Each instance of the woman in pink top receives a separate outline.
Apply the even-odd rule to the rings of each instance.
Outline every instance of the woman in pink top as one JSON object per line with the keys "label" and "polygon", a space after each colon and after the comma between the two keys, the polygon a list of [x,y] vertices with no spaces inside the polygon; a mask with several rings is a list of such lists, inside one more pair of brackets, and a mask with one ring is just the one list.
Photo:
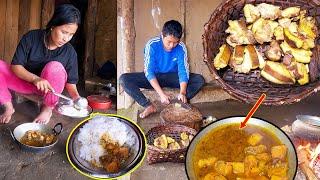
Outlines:
{"label": "woman in pink top", "polygon": [[65,87],[72,99],[76,100],[80,97],[76,85],[78,78],[78,72],[77,55],[75,50],[69,42],[77,30],[80,23],[80,13],[78,9],[68,3],[57,7],[52,18],[48,23],[45,29],[32,30],[25,34],[20,41],[10,65],[0,59],[0,104],[4,105],[6,111],[0,117],[0,123],[8,123],[11,119],[11,117],[15,110],[12,103],[12,97],[9,91],[10,90],[26,94],[37,94],[43,96],[43,103],[40,114],[35,118],[34,122],[45,124],[48,123],[52,115],[52,110],[57,103],[58,97],[51,93],[52,90],[61,93]]}

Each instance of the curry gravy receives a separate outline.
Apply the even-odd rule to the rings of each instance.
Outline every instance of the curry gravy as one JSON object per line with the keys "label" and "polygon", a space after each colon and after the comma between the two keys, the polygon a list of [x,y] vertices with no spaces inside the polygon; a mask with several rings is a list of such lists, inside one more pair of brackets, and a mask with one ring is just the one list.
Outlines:
{"label": "curry gravy", "polygon": [[[203,179],[207,174],[215,171],[214,166],[202,167],[200,168],[198,164],[199,160],[207,159],[214,157],[214,161],[235,162],[244,162],[245,158],[248,154],[245,153],[245,148],[252,146],[248,142],[248,138],[254,133],[258,133],[263,137],[259,144],[264,144],[267,148],[266,152],[271,156],[271,147],[281,145],[280,141],[277,137],[266,130],[261,128],[257,126],[249,125],[242,129],[239,129],[239,123],[236,124],[230,124],[223,126],[211,131],[200,140],[196,146],[192,159],[194,171],[197,179]],[[235,179],[238,177],[248,177],[248,175],[242,174],[236,174],[232,173],[224,176],[228,179]],[[268,175],[268,171],[265,176],[269,179]],[[287,165],[287,155],[285,159]]]}

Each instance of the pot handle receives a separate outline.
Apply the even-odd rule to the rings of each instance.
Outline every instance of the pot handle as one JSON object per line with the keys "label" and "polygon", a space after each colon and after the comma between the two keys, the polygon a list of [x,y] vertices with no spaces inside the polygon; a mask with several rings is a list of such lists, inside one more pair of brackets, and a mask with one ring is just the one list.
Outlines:
{"label": "pot handle", "polygon": [[55,136],[59,135],[63,130],[63,126],[62,123],[57,123],[52,130]]}
{"label": "pot handle", "polygon": [[15,137],[12,130],[8,127],[7,128],[7,129],[10,133],[11,136],[15,142],[19,142],[18,141]]}

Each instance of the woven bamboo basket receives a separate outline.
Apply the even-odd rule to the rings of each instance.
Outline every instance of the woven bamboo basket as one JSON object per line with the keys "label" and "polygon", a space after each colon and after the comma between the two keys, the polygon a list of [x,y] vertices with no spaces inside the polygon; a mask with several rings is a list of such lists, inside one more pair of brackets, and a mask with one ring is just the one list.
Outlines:
{"label": "woven bamboo basket", "polygon": [[235,73],[231,69],[226,68],[218,70],[213,66],[213,59],[219,51],[219,47],[226,42],[226,38],[228,35],[225,31],[228,27],[228,20],[234,20],[243,17],[243,6],[248,3],[256,5],[256,4],[265,3],[273,4],[282,7],[282,9],[293,6],[298,6],[308,11],[308,15],[315,17],[317,23],[319,26],[320,18],[320,0],[294,0],[290,1],[284,0],[257,0],[253,1],[245,0],[227,0],[220,4],[212,14],[209,21],[204,25],[204,33],[202,37],[204,50],[204,60],[214,78],[222,87],[226,91],[235,98],[247,103],[254,103],[262,93],[266,93],[267,97],[263,103],[266,105],[276,105],[289,104],[297,102],[316,92],[320,89],[320,82],[319,75],[320,63],[319,54],[320,50],[319,29],[318,25],[318,35],[315,43],[316,47],[312,49],[313,55],[309,66],[310,72],[310,78],[311,82],[303,86],[295,85],[279,85],[271,83],[260,76],[260,70],[251,71],[249,74]]}
{"label": "woven bamboo basket", "polygon": [[154,141],[155,138],[160,137],[163,133],[167,136],[169,136],[177,141],[177,142],[181,140],[180,133],[185,132],[189,135],[195,136],[197,132],[196,130],[182,125],[161,125],[159,126],[154,127],[148,131],[146,135],[147,139],[148,146],[147,147],[148,151],[147,152],[147,159],[149,164],[159,163],[164,162],[170,162],[183,163],[185,160],[186,153],[187,149],[187,147],[175,150],[165,149],[160,148],[153,145]]}

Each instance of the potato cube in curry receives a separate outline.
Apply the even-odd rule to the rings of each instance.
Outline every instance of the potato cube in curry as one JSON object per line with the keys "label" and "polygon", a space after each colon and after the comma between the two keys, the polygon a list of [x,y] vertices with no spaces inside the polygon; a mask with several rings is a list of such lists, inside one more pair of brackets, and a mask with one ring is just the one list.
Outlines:
{"label": "potato cube in curry", "polygon": [[227,178],[221,175],[218,175],[214,177],[214,180],[227,180]]}
{"label": "potato cube in curry", "polygon": [[217,160],[217,158],[215,157],[210,157],[206,159],[200,159],[198,162],[198,166],[200,169],[203,168],[209,167],[214,165]]}
{"label": "potato cube in curry", "polygon": [[252,154],[254,155],[266,152],[267,151],[267,147],[264,145],[259,145],[257,146],[250,146],[245,148],[244,150],[246,154]]}
{"label": "potato cube in curry", "polygon": [[285,159],[287,152],[287,147],[284,145],[277,145],[279,146],[274,146],[271,148],[271,152],[272,158],[275,158],[283,160]]}
{"label": "potato cube in curry", "polygon": [[242,162],[234,162],[230,163],[232,164],[232,169],[234,174],[243,174],[244,172],[244,163]]}
{"label": "potato cube in curry", "polygon": [[266,175],[267,174],[268,166],[266,161],[259,161],[258,163],[258,167],[260,171],[260,174],[258,175]]}
{"label": "potato cube in curry", "polygon": [[260,153],[262,154],[257,154],[256,157],[258,160],[267,162],[271,160],[271,155],[267,153]]}
{"label": "potato cube in curry", "polygon": [[227,178],[223,177],[225,176],[220,175],[215,172],[210,172],[212,173],[208,173],[203,179],[204,180],[227,180]]}
{"label": "potato cube in curry", "polygon": [[273,176],[272,175],[270,180],[287,180],[289,178],[285,177]]}
{"label": "potato cube in curry", "polygon": [[257,176],[261,173],[261,169],[258,167],[252,167],[249,172],[249,175],[252,176]]}
{"label": "potato cube in curry", "polygon": [[264,176],[256,176],[254,177],[237,177],[236,180],[268,180],[270,179]]}
{"label": "potato cube in curry", "polygon": [[277,164],[270,166],[268,170],[268,175],[269,177],[276,176],[283,177],[287,177],[288,166],[287,163],[277,163]]}
{"label": "potato cube in curry", "polygon": [[263,136],[258,133],[254,133],[249,137],[247,142],[252,146],[254,146],[258,144],[262,140]]}
{"label": "potato cube in curry", "polygon": [[206,174],[204,178],[202,179],[205,180],[214,180],[215,176],[218,175],[216,172],[211,172],[207,174]]}
{"label": "potato cube in curry", "polygon": [[232,167],[231,163],[227,163],[223,161],[217,161],[215,164],[214,168],[217,173],[221,175],[226,176],[232,173]]}
{"label": "potato cube in curry", "polygon": [[[254,173],[256,176],[256,172],[254,172],[258,170],[253,168],[259,168],[258,167],[258,162],[259,162],[254,155],[249,155],[247,156],[246,156],[244,160],[244,164],[245,172],[244,172],[246,176],[252,176]],[[253,172],[252,170],[253,169]]]}
{"label": "potato cube in curry", "polygon": [[259,176],[255,179],[258,180],[268,180],[270,179],[265,176]]}

